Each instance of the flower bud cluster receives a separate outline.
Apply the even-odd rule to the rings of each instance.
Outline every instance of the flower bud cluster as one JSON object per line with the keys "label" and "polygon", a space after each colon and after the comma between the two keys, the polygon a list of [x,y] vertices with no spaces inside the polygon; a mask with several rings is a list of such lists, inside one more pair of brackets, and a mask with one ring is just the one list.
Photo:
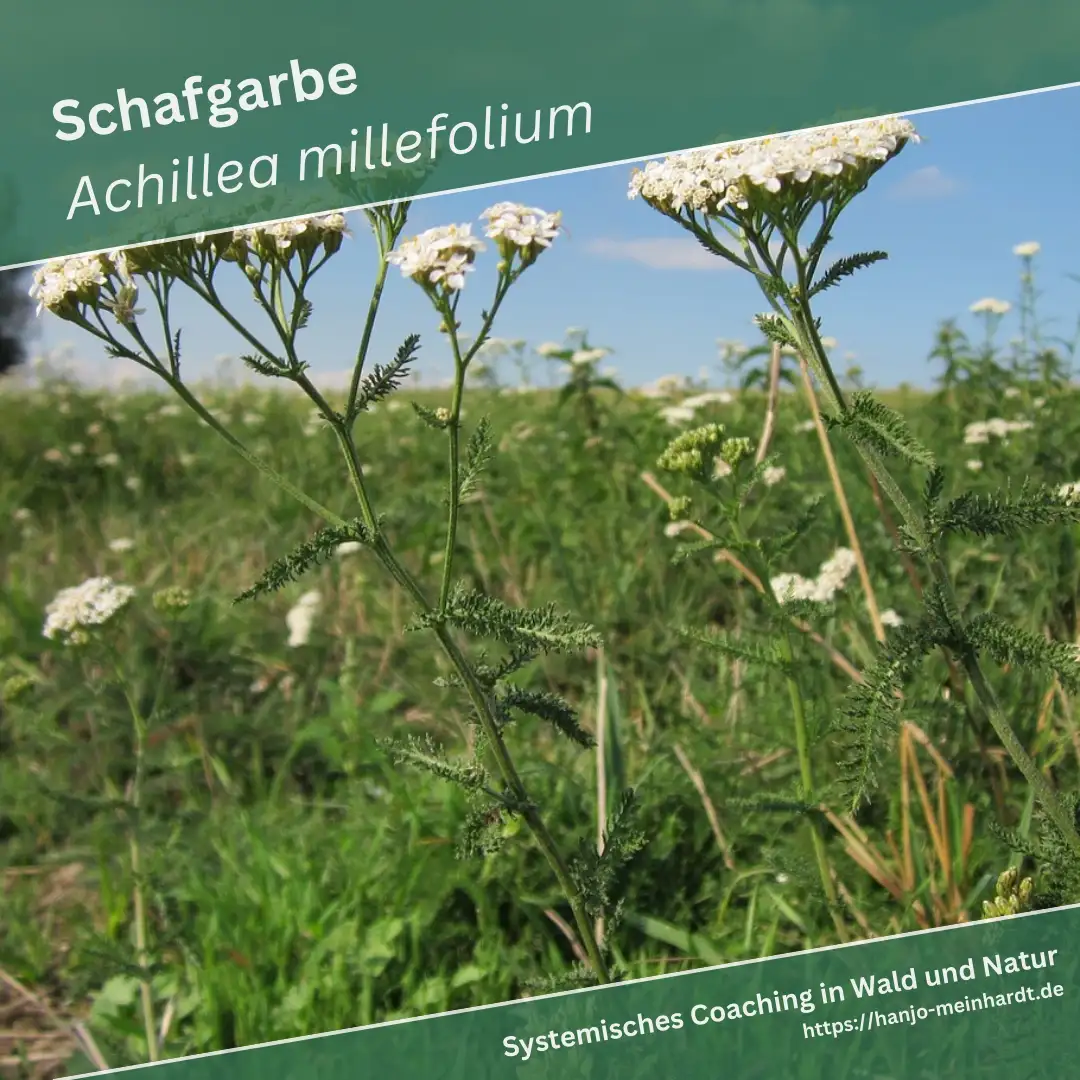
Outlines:
{"label": "flower bud cluster", "polygon": [[314,255],[321,246],[327,256],[335,254],[347,232],[345,215],[333,213],[292,219],[267,226],[246,227],[223,232],[197,234],[193,238],[115,250],[111,252],[55,259],[44,264],[35,271],[29,294],[37,303],[39,316],[44,309],[66,320],[103,305],[111,310],[119,322],[129,324],[135,319],[138,290],[134,278],[160,272],[183,276],[193,259],[204,254],[245,265],[253,254],[260,262],[287,262],[296,254]]}

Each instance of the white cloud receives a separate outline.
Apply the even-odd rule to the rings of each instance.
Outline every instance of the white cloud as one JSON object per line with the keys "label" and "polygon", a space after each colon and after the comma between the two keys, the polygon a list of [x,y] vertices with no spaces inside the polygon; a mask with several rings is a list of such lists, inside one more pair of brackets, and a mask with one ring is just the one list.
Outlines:
{"label": "white cloud", "polygon": [[589,242],[585,247],[589,254],[606,259],[635,262],[659,270],[686,270],[697,271],[720,270],[731,268],[731,264],[722,258],[707,251],[696,241],[688,237],[646,238],[622,240],[608,239],[597,239]]}
{"label": "white cloud", "polygon": [[914,200],[932,200],[946,198],[960,189],[959,182],[945,173],[937,166],[928,166],[908,174],[889,189],[890,195],[895,198]]}

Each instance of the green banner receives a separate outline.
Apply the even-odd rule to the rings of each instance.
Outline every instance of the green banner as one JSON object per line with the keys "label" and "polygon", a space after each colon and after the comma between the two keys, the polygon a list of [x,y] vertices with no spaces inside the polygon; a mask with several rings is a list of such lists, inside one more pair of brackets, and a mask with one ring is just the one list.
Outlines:
{"label": "green banner", "polygon": [[356,1076],[494,1079],[516,1077],[603,1080],[726,1077],[798,1080],[967,1080],[1031,1080],[1075,1075],[1075,1026],[1080,1018],[1080,908],[1072,907],[558,995],[115,1071],[129,1073],[164,1068],[170,1080],[350,1080]]}
{"label": "green banner", "polygon": [[0,267],[58,256],[658,154],[697,145],[1064,84],[1080,77],[1074,43],[1080,30],[1080,8],[1071,0],[913,0],[905,5],[807,0],[607,3],[553,0],[541,9],[475,0],[466,6],[430,3],[361,7],[338,0],[242,5],[196,0],[179,5],[143,5],[114,17],[65,0],[47,7],[10,6],[0,38],[0,121],[5,155],[0,170]]}

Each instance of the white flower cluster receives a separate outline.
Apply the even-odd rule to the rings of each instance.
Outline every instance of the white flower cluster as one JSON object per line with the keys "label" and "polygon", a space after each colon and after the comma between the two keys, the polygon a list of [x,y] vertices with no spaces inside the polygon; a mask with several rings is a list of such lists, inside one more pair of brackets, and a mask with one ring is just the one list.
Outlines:
{"label": "white flower cluster", "polygon": [[441,284],[449,291],[460,291],[464,286],[466,273],[472,271],[475,255],[486,249],[482,239],[472,236],[472,225],[465,224],[435,227],[401,243],[397,249],[388,255],[387,261],[400,267],[402,275],[424,284],[437,285]]}
{"label": "white flower cluster", "polygon": [[602,347],[579,349],[574,351],[570,357],[570,366],[578,368],[588,366],[593,366],[605,357],[610,354],[610,350]]}
{"label": "white flower cluster", "polygon": [[1011,421],[999,418],[995,418],[980,422],[974,422],[966,426],[964,432],[964,444],[969,445],[989,444],[991,437],[1005,439],[1011,434],[1031,429],[1034,425],[1031,421],[1019,420]]}
{"label": "white flower cluster", "polygon": [[550,213],[538,208],[527,207],[511,202],[501,202],[485,210],[480,217],[487,223],[486,235],[500,245],[506,255],[511,254],[513,249],[518,249],[526,255],[535,256],[540,249],[549,247],[561,230],[561,212]]}
{"label": "white flower cluster", "polygon": [[731,404],[735,399],[729,391],[711,391],[692,396],[678,403],[667,406],[660,410],[659,415],[668,423],[674,427],[693,422],[697,413],[702,409],[714,404]]}
{"label": "white flower cluster", "polygon": [[655,381],[640,388],[639,393],[647,398],[665,398],[684,392],[688,387],[690,380],[686,375],[663,375]]}
{"label": "white flower cluster", "polygon": [[1070,482],[1064,484],[1059,487],[1058,492],[1058,496],[1070,502],[1080,500],[1080,482]]}
{"label": "white flower cluster", "polygon": [[[349,232],[344,214],[336,213],[294,218],[266,226],[244,227],[233,231],[233,243],[244,243],[258,250],[272,248],[281,254],[287,254],[295,248],[300,237],[306,239],[313,248],[329,240],[333,244],[335,240],[339,243],[341,238]],[[205,233],[195,237],[197,246],[202,246],[206,241]]]}
{"label": "white flower cluster", "polygon": [[[36,270],[29,292],[31,298],[37,301],[37,315],[45,309],[61,315],[71,303],[93,306],[99,300],[101,287],[116,279],[119,284],[116,301],[109,303],[119,322],[131,322],[137,312],[134,306],[138,292],[132,280],[134,274],[145,273],[158,267],[162,250],[179,246],[171,242],[84,256],[75,256],[48,261]],[[249,248],[266,257],[272,254],[289,255],[302,243],[312,251],[322,243],[329,254],[336,251],[348,230],[344,214],[331,213],[287,220],[271,225],[239,228],[224,234],[196,234],[192,241],[197,249],[208,250],[212,247],[227,251],[232,258],[243,260]],[[231,236],[231,243],[222,244],[222,238]]]}
{"label": "white flower cluster", "polygon": [[[466,274],[472,270],[476,255],[485,250],[484,241],[472,234],[472,226],[468,223],[433,228],[403,242],[386,257],[388,262],[399,267],[403,275],[429,288],[440,286],[449,292],[459,291],[464,287]],[[484,211],[480,217],[487,223],[486,235],[495,241],[506,256],[517,250],[525,264],[534,261],[540,251],[550,246],[560,230],[561,215],[504,201]]]}
{"label": "white flower cluster", "polygon": [[807,600],[818,603],[829,603],[844,586],[856,566],[856,557],[851,549],[839,548],[821,567],[817,578],[810,580],[796,574],[782,574],[771,579],[770,586],[777,601]]}
{"label": "white flower cluster", "polygon": [[47,309],[54,312],[61,309],[70,301],[90,303],[99,295],[100,287],[106,284],[116,269],[111,258],[105,255],[76,256],[48,261],[35,271],[29,293],[30,297],[37,301],[37,315]]}
{"label": "white flower cluster", "polygon": [[643,170],[636,171],[630,182],[629,198],[642,197],[646,202],[666,212],[697,211],[716,215],[730,205],[745,210],[754,191],[775,194],[794,184],[804,185],[821,178],[843,182],[853,173],[865,178],[867,168],[876,168],[899,152],[906,143],[919,140],[912,122],[900,117],[888,117],[876,120],[839,124],[783,136],[768,137],[674,155],[664,160],[649,162]]}
{"label": "white flower cluster", "polygon": [[1031,258],[1040,252],[1041,246],[1039,242],[1035,241],[1028,241],[1017,244],[1013,249],[1014,255],[1021,258]]}
{"label": "white flower cluster", "polygon": [[676,520],[665,525],[664,533],[667,538],[673,539],[678,537],[684,533],[695,529],[694,523],[688,520]]}
{"label": "white flower cluster", "polygon": [[289,634],[287,645],[291,648],[302,647],[308,643],[318,613],[322,605],[322,598],[319,592],[314,589],[301,596],[297,602],[286,615],[286,624]]}
{"label": "white flower cluster", "polygon": [[1008,313],[1011,308],[1011,304],[1007,301],[990,297],[986,297],[978,300],[970,305],[969,311],[974,314],[988,314],[1000,317]]}
{"label": "white flower cluster", "polygon": [[49,639],[76,643],[84,638],[87,629],[104,625],[127,605],[136,593],[132,587],[117,584],[110,577],[93,577],[74,587],[61,590],[46,608],[43,636]]}

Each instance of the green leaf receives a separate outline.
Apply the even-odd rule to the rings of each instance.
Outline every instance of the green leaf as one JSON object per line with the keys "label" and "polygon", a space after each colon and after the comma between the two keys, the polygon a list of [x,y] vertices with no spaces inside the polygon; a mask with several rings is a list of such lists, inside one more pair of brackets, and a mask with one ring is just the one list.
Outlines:
{"label": "green leaf", "polygon": [[267,377],[274,377],[278,378],[287,377],[291,374],[290,369],[280,365],[274,361],[264,359],[251,354],[241,355],[241,360],[246,367],[258,374]]}
{"label": "green leaf", "polygon": [[932,452],[914,437],[906,421],[900,414],[878,401],[868,391],[859,391],[852,395],[849,409],[841,418],[827,418],[826,423],[831,428],[841,427],[853,441],[886,457],[899,457],[913,464],[930,469],[935,468],[936,460]]}
{"label": "green leaf", "polygon": [[703,631],[684,628],[679,630],[680,635],[686,639],[705,646],[733,659],[741,660],[749,664],[758,665],[774,669],[786,669],[787,665],[780,656],[776,648],[772,643],[758,644],[720,632]]}
{"label": "green leaf", "polygon": [[686,542],[679,546],[671,558],[672,565],[679,565],[703,553],[718,550],[725,547],[724,543],[717,539],[702,539],[697,541]]}
{"label": "green leaf", "polygon": [[976,494],[968,492],[956,498],[934,516],[934,530],[939,537],[952,533],[983,538],[993,536],[1014,537],[1038,527],[1080,523],[1080,500],[1070,500],[1043,485],[1033,487],[1027,479],[1014,499],[1007,493]]}
{"label": "green leaf", "polygon": [[585,748],[591,748],[595,743],[593,737],[580,726],[574,709],[568,702],[554,693],[526,689],[509,683],[499,688],[498,703],[505,709],[515,709],[545,721],[570,740]]}
{"label": "green leaf", "polygon": [[480,792],[486,788],[489,782],[486,770],[476,761],[454,761],[445,756],[430,737],[410,736],[404,739],[384,739],[379,741],[380,746],[396,764],[406,765],[426,771],[445,781],[456,784],[468,791]]}
{"label": "green leaf", "polygon": [[939,466],[934,466],[930,471],[925,484],[923,497],[924,501],[924,506],[927,516],[933,513],[939,503],[945,487],[945,471]]}
{"label": "green leaf", "polygon": [[767,555],[770,562],[789,553],[806,534],[815,521],[825,500],[825,496],[820,494],[811,498],[802,509],[789,530],[766,538],[762,542],[762,552]]}
{"label": "green leaf", "polygon": [[459,484],[459,503],[464,501],[477,490],[480,477],[489,465],[493,451],[493,443],[490,424],[487,418],[483,417],[479,422],[468,443],[466,455],[466,465]]}
{"label": "green leaf", "polygon": [[763,334],[769,341],[784,347],[798,349],[798,342],[787,321],[776,314],[760,314],[754,320]]}
{"label": "green leaf", "polygon": [[302,543],[289,554],[274,562],[254,585],[235,598],[233,602],[238,603],[260,595],[279,590],[287,584],[298,580],[311,568],[324,562],[332,556],[341,543],[358,541],[363,544],[369,544],[371,539],[368,529],[358,518],[341,526],[328,526],[320,530],[309,540]]}
{"label": "green leaf", "polygon": [[360,380],[356,401],[352,408],[349,420],[354,419],[372,405],[388,396],[401,386],[407,375],[409,367],[414,360],[419,349],[420,336],[414,334],[408,336],[398,350],[393,360],[387,365],[374,365],[372,371]]}
{"label": "green leaf", "polygon": [[627,789],[621,796],[617,808],[609,819],[604,837],[603,854],[599,854],[592,838],[582,841],[577,855],[570,864],[570,873],[579,890],[584,907],[591,917],[598,918],[614,908],[620,898],[623,871],[646,844],[645,836],[635,825],[639,805],[635,790]]}
{"label": "green leaf", "polygon": [[475,637],[497,640],[519,653],[574,653],[602,645],[602,638],[592,625],[576,622],[550,604],[538,609],[515,609],[501,601],[474,590],[457,585],[448,599],[445,611],[423,615],[411,628],[418,629],[443,621],[456,626]]}
{"label": "green leaf", "polygon": [[888,259],[888,254],[880,250],[843,257],[832,264],[810,288],[807,295],[808,299],[838,284],[844,279],[853,275],[862,269]]}
{"label": "green leaf", "polygon": [[442,416],[434,410],[415,402],[410,402],[411,406],[418,417],[429,427],[434,430],[442,431],[447,429],[450,424],[450,419],[449,415]]}
{"label": "green leaf", "polygon": [[865,800],[876,784],[878,770],[887,745],[897,730],[901,709],[912,706],[898,695],[928,654],[953,640],[953,630],[934,606],[934,595],[929,595],[927,611],[916,624],[894,628],[887,640],[879,644],[876,661],[863,675],[863,682],[852,684],[840,709],[839,729],[847,735],[849,741],[840,762],[841,782],[853,811]]}
{"label": "green leaf", "polygon": [[1080,653],[1075,645],[1051,641],[1009,623],[992,613],[983,613],[973,618],[964,628],[967,641],[978,650],[988,652],[1001,666],[1010,665],[1023,670],[1035,670],[1057,676],[1066,690],[1075,694],[1080,688]]}

